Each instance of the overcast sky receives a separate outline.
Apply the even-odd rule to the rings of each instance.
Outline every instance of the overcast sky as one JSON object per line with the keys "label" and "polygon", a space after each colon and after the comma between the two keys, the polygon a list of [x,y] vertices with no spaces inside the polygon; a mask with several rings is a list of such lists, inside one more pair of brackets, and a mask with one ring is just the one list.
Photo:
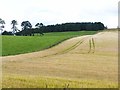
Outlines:
{"label": "overcast sky", "polygon": [[37,23],[43,23],[44,25],[59,24],[69,22],[101,22],[105,24],[105,26],[108,26],[108,28],[116,28],[118,25],[118,1],[120,0],[0,0],[0,18],[2,18],[6,23],[5,28],[7,31],[11,31],[11,24],[10,24],[12,20],[17,20],[18,22],[18,23],[17,27],[20,29],[22,28],[20,26],[22,21],[26,21],[26,20],[30,21],[33,26]]}

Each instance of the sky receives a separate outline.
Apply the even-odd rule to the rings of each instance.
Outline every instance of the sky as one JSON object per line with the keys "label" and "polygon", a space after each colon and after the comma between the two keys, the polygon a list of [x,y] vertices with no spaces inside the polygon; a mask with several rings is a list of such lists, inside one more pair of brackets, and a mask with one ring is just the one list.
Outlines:
{"label": "sky", "polygon": [[0,0],[0,19],[1,17],[4,21],[5,19],[5,30],[10,31],[12,31],[11,28],[12,27],[11,22],[13,20],[17,20],[18,24],[17,26],[21,31],[21,22],[24,21],[30,21],[33,26],[34,27],[36,23],[42,23],[45,25],[59,24],[69,22],[102,22],[106,26],[109,28],[116,28],[118,25],[118,4],[119,0]]}

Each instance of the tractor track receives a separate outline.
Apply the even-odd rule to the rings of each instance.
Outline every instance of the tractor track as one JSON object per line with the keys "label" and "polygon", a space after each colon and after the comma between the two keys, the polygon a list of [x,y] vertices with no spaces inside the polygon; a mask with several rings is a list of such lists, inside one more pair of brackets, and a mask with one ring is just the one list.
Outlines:
{"label": "tractor track", "polygon": [[[73,50],[82,44],[88,39],[92,36],[87,36],[89,37],[85,37],[80,40],[76,43],[68,48],[62,51],[58,52],[54,54],[48,55],[41,57],[40,58],[50,57],[56,55],[60,55],[65,54]],[[93,52],[94,52],[94,51],[93,50]]]}

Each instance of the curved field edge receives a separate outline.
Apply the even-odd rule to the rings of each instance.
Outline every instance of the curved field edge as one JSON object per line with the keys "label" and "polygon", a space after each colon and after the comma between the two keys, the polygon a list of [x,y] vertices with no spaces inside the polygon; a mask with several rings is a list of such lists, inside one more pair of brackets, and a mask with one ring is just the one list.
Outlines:
{"label": "curved field edge", "polygon": [[[64,48],[62,51],[58,44],[58,48],[63,52],[61,52],[56,55],[49,57],[42,58],[39,56],[34,58],[30,54],[31,58],[24,58],[22,55],[19,61],[17,56],[13,56],[17,59],[15,59],[11,57],[4,57],[3,62],[3,88],[16,87],[20,87],[27,88],[25,87],[32,88],[40,87],[47,88],[117,88],[118,86],[118,71],[117,50],[117,44],[118,46],[117,39],[117,32],[110,33],[106,32],[102,32],[95,35],[91,35],[95,38],[97,47],[96,46],[96,50],[94,54],[93,53],[81,54],[82,51],[79,49],[85,47],[89,47],[89,40],[90,38],[85,39],[85,41],[81,46],[79,40],[83,40],[79,38],[79,37],[75,39],[70,40],[70,42],[65,44],[62,46],[66,46],[68,48]],[[103,53],[103,51],[102,52],[102,56],[99,50],[103,50],[108,49]],[[75,41],[76,42],[72,43],[71,42]],[[70,47],[69,48],[69,43],[70,43]],[[4,58],[8,58],[8,60],[6,59]],[[110,39],[113,38],[112,40]],[[77,46],[80,45],[79,47]],[[54,50],[56,49],[51,49]]]}
{"label": "curved field edge", "polygon": [[59,32],[47,33],[43,36],[2,36],[2,56],[16,55],[21,54],[27,53],[34,52],[50,48],[56,45],[57,45],[62,42],[68,39],[79,36],[88,35],[96,34],[99,31],[79,31],[77,32]]}
{"label": "curved field edge", "polygon": [[118,88],[118,84],[114,82],[99,80],[79,80],[59,78],[48,77],[34,76],[29,76],[13,75],[9,74],[11,75],[4,76],[2,84],[2,88],[29,88],[27,87],[32,88]]}

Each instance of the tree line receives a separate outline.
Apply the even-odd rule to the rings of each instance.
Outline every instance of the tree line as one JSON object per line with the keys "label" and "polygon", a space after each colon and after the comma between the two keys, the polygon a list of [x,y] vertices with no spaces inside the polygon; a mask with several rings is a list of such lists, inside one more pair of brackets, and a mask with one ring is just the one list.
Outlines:
{"label": "tree line", "polygon": [[91,22],[81,22],[83,23],[78,22],[76,23],[67,23],[52,25],[50,25],[42,27],[41,30],[44,32],[59,32],[72,31],[80,31],[84,30],[87,31],[91,31],[104,30],[105,28],[104,24],[100,22],[93,22],[95,23]]}
{"label": "tree line", "polygon": [[[12,32],[9,32],[5,31],[1,34],[6,35],[22,35],[24,36],[31,35],[29,36],[33,35],[33,37],[35,33],[39,33],[41,35],[45,35],[42,33],[55,32],[59,32],[74,31],[84,31],[82,30],[87,31],[94,31],[103,30],[107,28],[108,27],[105,27],[103,23],[99,22],[83,22],[69,23],[65,23],[53,25],[48,25],[46,26],[42,24],[44,23],[37,23],[35,26],[35,28],[32,28],[32,24],[28,21],[23,21],[21,24],[22,30],[20,30],[16,27],[17,23],[17,22],[16,20],[12,20],[11,22],[12,26]],[[1,26],[0,25],[1,33],[3,29],[1,28],[4,28],[5,21],[1,19],[0,18],[0,22]]]}
{"label": "tree line", "polygon": [[33,33],[40,33],[41,35],[45,35],[42,33],[56,32],[60,32],[75,31],[84,31],[82,30],[87,31],[94,31],[103,30],[107,28],[108,27],[105,27],[103,23],[99,22],[93,22],[95,23],[91,22],[85,22],[81,23],[66,23],[53,25],[49,25],[45,26],[41,23],[41,25],[37,28],[30,28],[24,29],[21,31],[15,34],[20,35],[26,35],[24,36],[29,35],[30,35],[30,36],[35,34]]}

